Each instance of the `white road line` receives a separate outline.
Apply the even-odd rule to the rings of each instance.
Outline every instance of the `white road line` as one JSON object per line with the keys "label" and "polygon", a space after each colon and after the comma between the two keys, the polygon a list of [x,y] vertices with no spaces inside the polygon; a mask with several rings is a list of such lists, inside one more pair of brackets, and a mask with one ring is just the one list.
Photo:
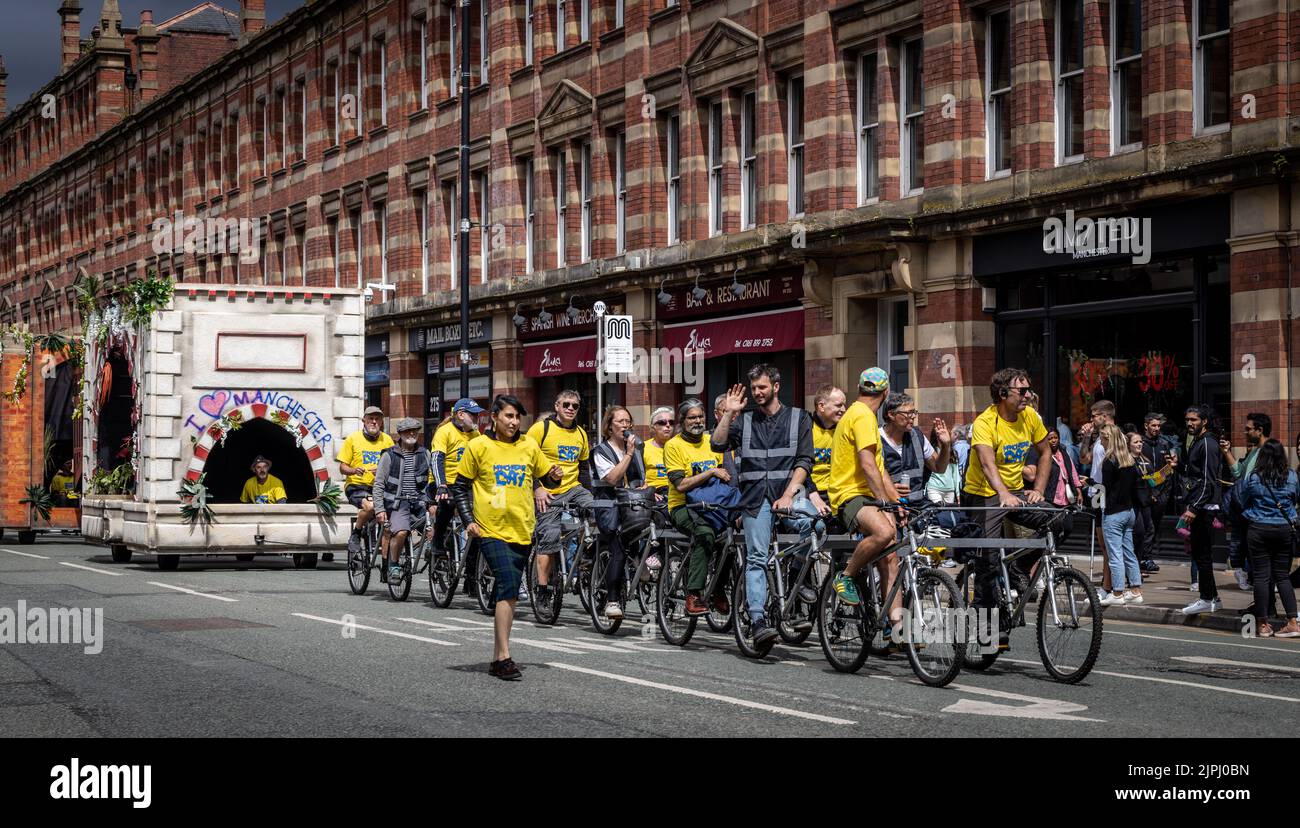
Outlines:
{"label": "white road line", "polygon": [[573,655],[584,655],[591,654],[591,650],[586,650],[575,646],[548,641],[544,641],[514,637],[512,636],[510,640],[510,644],[521,644],[534,647],[541,649]]}
{"label": "white road line", "polygon": [[365,630],[402,638],[447,646],[461,646],[457,643],[421,636],[365,625],[335,619],[327,618],[301,613],[291,613],[293,616],[355,629]]}
{"label": "white road line", "polygon": [[437,631],[476,632],[482,632],[487,631],[479,627],[459,627],[448,624],[406,617],[401,617],[394,620],[412,623],[431,628]]}
{"label": "white road line", "polygon": [[569,647],[577,648],[581,651],[624,653],[629,652],[627,650],[601,643],[592,643],[580,640],[576,640],[553,638],[546,641],[549,643],[553,643]]}
{"label": "white road line", "polygon": [[2,549],[2,551],[15,555],[45,560],[49,560],[49,557],[35,554],[8,549]]}
{"label": "white road line", "polygon": [[[1179,680],[1119,673],[1094,669],[1091,674],[1168,684],[1208,690],[1237,695],[1296,703],[1300,703],[1300,698],[1289,697],[1255,692],[1200,683]],[[1000,658],[999,661],[1007,661],[1012,663],[1041,665],[1040,661],[1035,661]]]}
{"label": "white road line", "polygon": [[1088,710],[1087,706],[1081,704],[953,683],[949,687],[960,692],[1027,703],[1027,706],[1013,706],[969,699],[961,699],[940,711],[946,713],[961,713],[1002,717],[1027,718],[1062,721],[1104,722],[1104,720],[1073,715]]}
{"label": "white road line", "polygon": [[1274,647],[1258,645],[1251,645],[1225,641],[1217,641],[1205,639],[1188,639],[1147,634],[1130,633],[1107,629],[1104,635],[1115,635],[1177,642],[1185,644],[1192,644],[1196,645],[1203,644],[1261,650],[1265,650],[1271,652],[1300,655],[1300,648],[1293,649],[1284,646]]}
{"label": "white road line", "polygon": [[462,623],[485,627],[489,628],[494,627],[494,622],[483,621],[476,618],[467,618],[458,616],[452,619],[457,623]]}
{"label": "white road line", "polygon": [[209,598],[226,602],[237,602],[237,599],[206,593],[200,592],[186,588],[160,582],[146,582],[152,585],[200,597]]}
{"label": "white road line", "polygon": [[771,705],[728,696],[645,680],[567,664],[551,662],[547,666],[609,679],[626,683],[729,704],[762,711],[831,724],[848,725],[856,725],[855,721],[848,720]]}
{"label": "white road line", "polygon": [[120,576],[123,573],[114,572],[95,568],[68,562],[58,562],[64,566],[79,569],[105,575],[116,577]]}
{"label": "white road line", "polygon": [[1294,673],[1300,673],[1300,667],[1282,666],[1262,663],[1238,661],[1204,656],[1175,656],[1172,660],[1207,665],[1218,665],[1239,666],[1264,669]]}

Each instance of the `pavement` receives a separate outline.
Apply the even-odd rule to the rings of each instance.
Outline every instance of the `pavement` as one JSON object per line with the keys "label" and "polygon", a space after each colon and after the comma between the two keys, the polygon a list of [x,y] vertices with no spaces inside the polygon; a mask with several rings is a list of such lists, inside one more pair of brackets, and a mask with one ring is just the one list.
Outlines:
{"label": "pavement", "polygon": [[683,649],[663,643],[652,620],[629,618],[612,638],[596,633],[574,597],[567,599],[558,625],[540,626],[524,611],[516,622],[511,652],[524,669],[524,681],[509,684],[488,677],[492,622],[460,595],[446,611],[431,605],[426,578],[417,581],[407,602],[393,602],[376,582],[363,597],[351,594],[341,562],[298,571],[283,557],[240,563],[230,558],[186,559],[177,571],[160,572],[150,557],[113,565],[106,549],[53,535],[27,547],[0,543],[0,612],[18,605],[102,609],[102,650],[94,654],[77,644],[7,644],[0,647],[0,736],[666,736],[670,737],[781,736],[1276,736],[1277,722],[1295,718],[1300,706],[1300,641],[1248,639],[1215,629],[1136,623],[1111,608],[1103,614],[1103,642],[1095,669],[1078,685],[1062,685],[1046,675],[1030,628],[1014,630],[1010,649],[986,672],[964,670],[948,688],[920,685],[904,657],[870,658],[858,674],[838,674],[826,664],[815,633],[802,647],[780,643],[762,661],[742,657],[731,635],[711,634],[703,624]]}

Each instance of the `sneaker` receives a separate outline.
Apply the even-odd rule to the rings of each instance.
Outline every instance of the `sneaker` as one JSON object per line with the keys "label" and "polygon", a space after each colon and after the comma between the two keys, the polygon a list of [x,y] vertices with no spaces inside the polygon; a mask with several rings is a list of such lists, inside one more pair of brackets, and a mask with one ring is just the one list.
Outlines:
{"label": "sneaker", "polygon": [[685,604],[685,611],[688,616],[699,616],[709,614],[710,609],[701,596],[695,595],[688,595]]}
{"label": "sneaker", "polygon": [[620,619],[624,617],[624,614],[619,604],[615,602],[610,602],[606,604],[603,615],[607,618],[612,619]]}
{"label": "sneaker", "polygon": [[1217,596],[1210,600],[1210,611],[1214,612],[1222,610],[1223,608],[1222,600]]}
{"label": "sneaker", "polygon": [[1149,559],[1140,562],[1140,571],[1144,573],[1156,573],[1160,571],[1160,566],[1154,559]]}
{"label": "sneaker", "polygon": [[841,572],[835,579],[833,587],[841,602],[854,607],[862,602],[853,580],[847,577]]}
{"label": "sneaker", "polygon": [[955,568],[959,565],[954,559],[948,558],[949,559],[944,559],[942,563],[940,564],[941,568],[948,569]]}
{"label": "sneaker", "polygon": [[1125,590],[1122,596],[1124,604],[1142,604],[1144,600],[1143,596],[1139,593],[1135,593],[1129,590]]}
{"label": "sneaker", "polygon": [[552,588],[548,585],[538,585],[533,602],[543,606],[547,605],[552,600]]}
{"label": "sneaker", "polygon": [[507,658],[500,661],[494,661],[490,663],[489,674],[500,679],[510,681],[518,680],[522,678],[522,674],[512,658]]}
{"label": "sneaker", "polygon": [[518,601],[521,602],[526,603],[530,602],[530,595],[526,585],[521,583],[518,594]]}
{"label": "sneaker", "polygon": [[1242,568],[1237,568],[1234,573],[1237,584],[1242,591],[1253,591],[1253,587],[1250,581],[1249,575]]}
{"label": "sneaker", "polygon": [[646,568],[651,571],[658,571],[662,566],[661,561],[657,554],[651,554],[646,560]]}
{"label": "sneaker", "polygon": [[1122,605],[1126,602],[1122,593],[1110,593],[1105,598],[1100,601],[1102,606],[1115,606]]}
{"label": "sneaker", "polygon": [[818,598],[817,591],[810,586],[801,586],[798,592],[798,598],[802,603],[810,605],[816,605]]}
{"label": "sneaker", "polygon": [[403,577],[403,573],[402,568],[398,565],[391,565],[388,570],[388,576],[389,582],[400,583]]}
{"label": "sneaker", "polygon": [[778,637],[778,633],[776,629],[767,625],[765,619],[761,618],[754,621],[751,628],[751,635],[754,646],[761,646],[770,642]]}
{"label": "sneaker", "polygon": [[1198,599],[1182,609],[1183,615],[1195,615],[1210,611],[1213,611],[1213,602],[1202,599]]}
{"label": "sneaker", "polygon": [[350,555],[357,555],[361,553],[363,541],[361,532],[353,532],[349,538],[347,547]]}
{"label": "sneaker", "polygon": [[1275,631],[1269,623],[1265,622],[1257,628],[1256,635],[1257,638],[1269,638],[1274,637]]}
{"label": "sneaker", "polygon": [[1111,594],[1111,593],[1104,589],[1098,588],[1097,591],[1097,599],[1100,604],[1105,605]]}
{"label": "sneaker", "polygon": [[1295,618],[1288,620],[1287,624],[1275,632],[1275,637],[1282,638],[1293,638],[1300,637],[1300,625]]}

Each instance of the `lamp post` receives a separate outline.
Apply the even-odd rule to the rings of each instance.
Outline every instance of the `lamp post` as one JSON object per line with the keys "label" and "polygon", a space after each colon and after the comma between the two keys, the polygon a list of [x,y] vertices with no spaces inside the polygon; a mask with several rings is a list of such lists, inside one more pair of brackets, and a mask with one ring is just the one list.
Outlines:
{"label": "lamp post", "polygon": [[469,211],[470,207],[469,188],[470,99],[470,33],[471,16],[469,0],[458,0],[461,12],[461,51],[460,82],[458,88],[461,116],[460,133],[459,182],[459,213],[460,219],[459,238],[460,320],[460,398],[469,397],[469,331],[468,327],[470,298],[469,281],[470,230]]}

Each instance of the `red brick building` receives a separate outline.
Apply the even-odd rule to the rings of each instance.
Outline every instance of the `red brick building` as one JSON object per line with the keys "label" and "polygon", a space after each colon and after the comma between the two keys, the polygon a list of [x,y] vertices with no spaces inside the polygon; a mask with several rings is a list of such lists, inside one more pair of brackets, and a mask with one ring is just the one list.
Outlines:
{"label": "red brick building", "polygon": [[[1211,400],[1239,427],[1247,410],[1271,412],[1277,437],[1295,442],[1297,287],[1292,275],[1294,151],[1289,6],[1206,0],[1058,0],[869,2],[668,0],[474,0],[471,99],[472,344],[475,395],[513,391],[533,409],[563,385],[594,393],[592,302],[598,299],[635,317],[638,345],[702,352],[703,394],[714,395],[761,357],[784,371],[783,395],[804,404],[823,382],[851,385],[860,369],[878,363],[917,397],[920,411],[966,422],[987,403],[987,377],[1000,364],[1028,366],[1047,413],[1076,423],[1094,398],[1116,399],[1122,422]],[[64,28],[64,73],[49,85],[64,109],[88,114],[43,129],[33,100],[0,122],[0,319],[56,329],[77,323],[67,294],[79,266],[121,280],[152,266],[183,281],[358,286],[388,282],[368,310],[367,395],[393,413],[435,417],[455,393],[460,320],[454,242],[460,102],[450,59],[460,28],[449,0],[312,0],[265,30],[262,0],[241,3],[239,30],[190,49],[183,25],[147,22],[123,30],[107,0],[98,37],[84,45]],[[152,221],[176,214],[258,221],[264,247],[255,262],[229,255],[157,254],[150,243]],[[605,399],[623,399],[644,424],[652,405],[681,399],[677,384],[611,384]]]}

